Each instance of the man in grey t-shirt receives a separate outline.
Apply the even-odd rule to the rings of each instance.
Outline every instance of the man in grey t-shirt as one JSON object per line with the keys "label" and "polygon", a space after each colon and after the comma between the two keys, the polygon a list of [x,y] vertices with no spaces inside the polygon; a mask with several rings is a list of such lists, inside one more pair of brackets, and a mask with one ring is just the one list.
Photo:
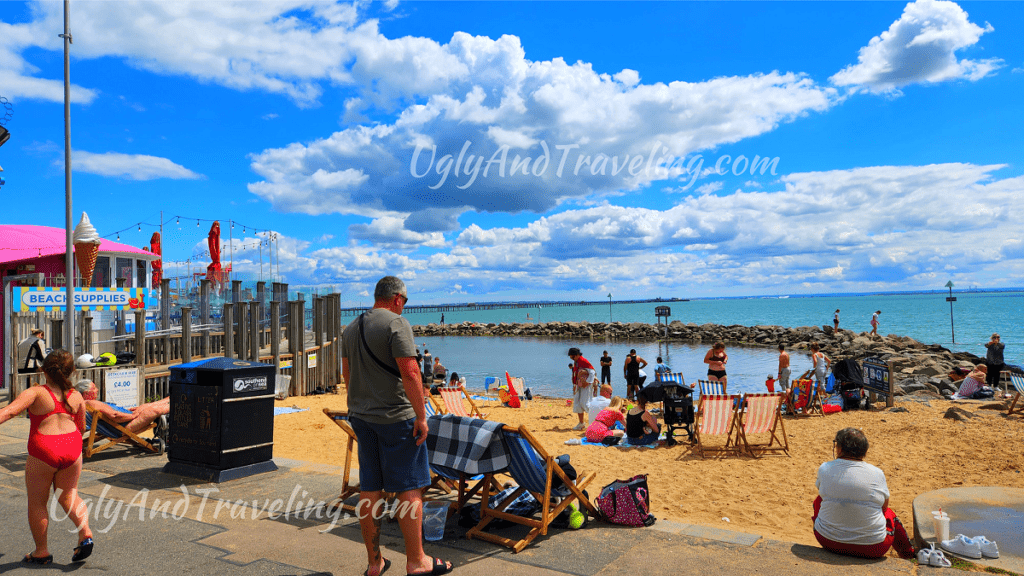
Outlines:
{"label": "man in grey t-shirt", "polygon": [[401,315],[409,297],[404,282],[396,277],[386,276],[376,284],[374,307],[347,326],[342,337],[342,367],[347,390],[349,421],[359,441],[360,501],[355,508],[368,554],[368,576],[378,576],[390,566],[390,560],[384,559],[380,549],[381,524],[385,514],[382,508],[384,492],[398,493],[398,521],[405,543],[407,574],[431,573],[444,574],[451,571],[453,565],[425,554],[422,541],[422,489],[430,484],[428,458],[425,442],[428,432],[426,421],[422,383],[411,326]]}

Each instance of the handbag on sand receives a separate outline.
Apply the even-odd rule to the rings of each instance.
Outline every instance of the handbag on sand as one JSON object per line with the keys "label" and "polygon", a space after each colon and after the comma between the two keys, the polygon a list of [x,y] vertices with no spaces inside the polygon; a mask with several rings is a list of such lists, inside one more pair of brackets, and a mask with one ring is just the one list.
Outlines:
{"label": "handbag on sand", "polygon": [[651,526],[657,519],[649,513],[650,507],[650,499],[646,474],[642,474],[625,481],[617,480],[603,488],[597,500],[597,506],[603,518],[611,523],[634,527]]}

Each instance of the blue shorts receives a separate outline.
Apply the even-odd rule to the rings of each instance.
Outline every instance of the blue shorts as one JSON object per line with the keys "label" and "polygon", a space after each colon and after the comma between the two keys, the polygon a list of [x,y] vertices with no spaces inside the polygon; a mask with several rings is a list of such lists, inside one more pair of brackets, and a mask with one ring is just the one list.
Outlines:
{"label": "blue shorts", "polygon": [[405,491],[423,488],[431,484],[426,443],[417,446],[413,434],[415,418],[392,424],[373,424],[351,416],[349,422],[358,437],[358,457],[360,486],[362,491],[370,492],[381,491],[400,493]]}

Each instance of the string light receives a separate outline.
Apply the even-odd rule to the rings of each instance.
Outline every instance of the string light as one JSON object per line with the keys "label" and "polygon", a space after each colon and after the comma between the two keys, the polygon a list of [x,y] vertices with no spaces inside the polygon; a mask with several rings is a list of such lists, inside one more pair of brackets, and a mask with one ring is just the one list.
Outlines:
{"label": "string light", "polygon": [[141,223],[139,223],[138,227],[138,231],[141,232]]}
{"label": "string light", "polygon": [[180,217],[177,217],[176,215],[176,225],[180,225]]}
{"label": "string light", "polygon": [[200,222],[197,218],[197,224],[196,224],[198,228],[200,226]]}

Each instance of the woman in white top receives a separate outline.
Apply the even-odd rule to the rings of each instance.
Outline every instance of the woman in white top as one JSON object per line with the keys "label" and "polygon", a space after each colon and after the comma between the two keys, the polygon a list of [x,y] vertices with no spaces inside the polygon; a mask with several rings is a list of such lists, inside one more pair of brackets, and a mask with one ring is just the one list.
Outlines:
{"label": "woman in white top", "polygon": [[868,442],[863,432],[855,428],[844,428],[837,433],[834,442],[835,459],[819,466],[816,484],[819,494],[814,503],[814,535],[822,547],[835,553],[870,558],[883,558],[891,546],[902,558],[913,558],[915,553],[906,531],[893,511],[888,507],[890,495],[884,474],[880,469],[863,461],[868,449]]}

